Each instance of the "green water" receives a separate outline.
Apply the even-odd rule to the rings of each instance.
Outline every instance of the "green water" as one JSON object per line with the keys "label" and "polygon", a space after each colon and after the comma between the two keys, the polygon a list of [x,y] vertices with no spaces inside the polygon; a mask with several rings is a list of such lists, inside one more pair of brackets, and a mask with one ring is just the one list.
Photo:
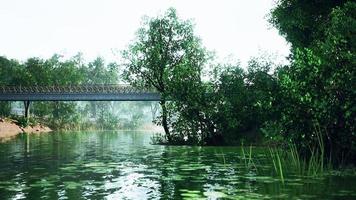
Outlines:
{"label": "green water", "polygon": [[73,133],[57,133],[33,135],[22,135],[12,140],[0,144],[0,199],[32,199],[36,200],[43,199],[279,199],[356,199],[356,174],[339,174],[323,176],[318,178],[302,177],[287,172],[284,183],[278,178],[265,154],[266,149],[258,148],[253,149],[253,164],[246,164],[247,160],[243,158],[240,147],[198,147],[150,145],[150,134],[143,132],[77,132]]}

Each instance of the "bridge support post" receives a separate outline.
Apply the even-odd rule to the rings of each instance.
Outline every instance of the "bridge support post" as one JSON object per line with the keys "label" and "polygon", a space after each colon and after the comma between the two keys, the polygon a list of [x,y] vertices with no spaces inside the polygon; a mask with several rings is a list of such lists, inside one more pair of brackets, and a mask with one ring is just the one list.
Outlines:
{"label": "bridge support post", "polygon": [[30,103],[32,103],[28,100],[26,101],[24,101],[25,110],[25,114],[24,112],[25,115],[25,118],[28,119],[30,115]]}

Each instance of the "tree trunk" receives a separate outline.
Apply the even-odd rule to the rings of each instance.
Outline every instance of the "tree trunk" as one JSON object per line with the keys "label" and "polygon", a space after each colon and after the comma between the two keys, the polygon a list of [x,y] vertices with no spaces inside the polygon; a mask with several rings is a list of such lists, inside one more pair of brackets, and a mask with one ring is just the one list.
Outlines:
{"label": "tree trunk", "polygon": [[156,119],[156,115],[158,107],[156,103],[157,102],[151,102],[150,106],[151,110],[152,120],[155,120]]}
{"label": "tree trunk", "polygon": [[162,125],[164,129],[166,137],[169,143],[171,140],[171,136],[169,131],[167,119],[168,115],[166,106],[166,102],[165,99],[162,99],[160,102],[162,109]]}
{"label": "tree trunk", "polygon": [[28,119],[30,115],[30,101],[24,101],[25,111],[25,112],[24,115],[25,113],[25,118]]}

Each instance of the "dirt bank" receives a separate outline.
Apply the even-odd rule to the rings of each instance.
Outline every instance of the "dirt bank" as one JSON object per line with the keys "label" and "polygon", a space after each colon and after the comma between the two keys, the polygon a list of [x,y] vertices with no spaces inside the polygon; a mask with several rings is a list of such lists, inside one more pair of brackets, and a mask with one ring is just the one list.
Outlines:
{"label": "dirt bank", "polygon": [[32,126],[28,126],[25,128],[23,128],[17,125],[15,120],[10,119],[6,119],[0,118],[0,140],[12,137],[24,132],[29,133],[43,133],[52,131],[50,128],[39,124],[40,125]]}

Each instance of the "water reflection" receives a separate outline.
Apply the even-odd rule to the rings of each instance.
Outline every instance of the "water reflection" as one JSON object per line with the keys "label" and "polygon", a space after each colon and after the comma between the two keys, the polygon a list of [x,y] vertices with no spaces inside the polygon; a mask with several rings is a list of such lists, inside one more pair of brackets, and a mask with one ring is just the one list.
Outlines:
{"label": "water reflection", "polygon": [[248,166],[241,155],[240,148],[232,147],[198,147],[156,146],[150,145],[150,134],[141,132],[75,132],[71,133],[59,133],[35,135],[24,135],[0,145],[0,199],[148,199],[243,199],[294,198],[311,199],[316,198],[351,199],[355,198],[356,188],[352,187],[356,182],[356,176],[330,176],[319,179],[307,179],[295,176],[286,177],[284,185],[274,174],[263,153],[264,149],[256,149],[254,153],[255,167]]}

